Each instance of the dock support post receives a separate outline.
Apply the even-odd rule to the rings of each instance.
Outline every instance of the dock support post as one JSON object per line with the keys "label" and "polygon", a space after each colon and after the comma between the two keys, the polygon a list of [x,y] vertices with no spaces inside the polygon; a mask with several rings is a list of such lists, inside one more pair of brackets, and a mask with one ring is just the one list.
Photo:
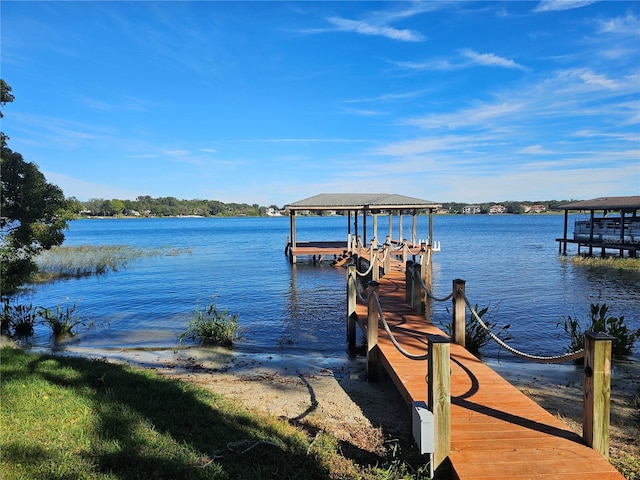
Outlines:
{"label": "dock support post", "polygon": [[387,236],[385,240],[384,253],[385,254],[384,261],[383,269],[385,274],[389,272],[390,271],[391,261],[391,237]]}
{"label": "dock support post", "polygon": [[435,450],[433,456],[433,463],[435,470],[449,457],[451,445],[451,426],[450,361],[450,339],[440,335],[428,335],[428,349],[429,353],[428,368],[428,390],[427,395],[429,408],[434,415]]}
{"label": "dock support post", "polygon": [[413,305],[412,301],[413,285],[413,261],[407,260],[405,263],[405,302],[410,305]]}
{"label": "dock support post", "polygon": [[372,280],[377,282],[379,279],[379,258],[378,256],[379,250],[378,248],[374,248],[372,243],[371,254],[371,259],[370,257],[372,269]]}
{"label": "dock support post", "polygon": [[357,286],[356,277],[356,267],[354,263],[347,264],[347,335],[348,349],[351,351],[355,349],[356,343],[356,324],[357,320],[356,307],[356,302],[357,294],[356,290]]}
{"label": "dock support post", "polygon": [[[431,292],[432,289],[432,267],[431,263],[432,257],[432,253],[431,246],[424,243],[422,243],[421,248],[421,256],[420,263],[422,267],[421,270],[421,277],[427,287]],[[426,303],[426,299],[426,292],[423,292],[423,298]]]}
{"label": "dock support post", "polygon": [[609,458],[610,397],[611,358],[613,337],[603,332],[586,332],[585,338],[584,389],[583,424],[583,438],[588,446],[602,454],[605,458]]}
{"label": "dock support post", "polygon": [[290,231],[291,243],[289,259],[291,264],[296,264],[297,259],[295,254],[292,252],[296,250],[296,213],[294,209],[290,215]]}
{"label": "dock support post", "polygon": [[412,301],[411,305],[414,311],[421,314],[423,313],[422,292],[423,290],[420,283],[416,278],[420,273],[422,269],[421,264],[417,263],[414,263],[412,273],[412,293],[411,295]]}
{"label": "dock support post", "polygon": [[459,279],[455,279],[453,282],[453,295],[452,299],[453,305],[453,317],[452,322],[453,338],[453,342],[466,348],[466,315],[465,292],[466,281]]}
{"label": "dock support post", "polygon": [[[421,277],[428,291],[432,293],[432,246],[422,243],[421,261]],[[430,319],[432,314],[431,307],[432,303],[428,293],[423,289],[421,293],[421,298],[423,305],[423,313],[426,318]]]}
{"label": "dock support post", "polygon": [[370,281],[368,287],[368,307],[367,330],[367,379],[374,382],[378,380],[378,358],[379,354],[377,345],[378,339],[378,332],[379,314],[375,299],[379,291],[379,283],[375,281]]}

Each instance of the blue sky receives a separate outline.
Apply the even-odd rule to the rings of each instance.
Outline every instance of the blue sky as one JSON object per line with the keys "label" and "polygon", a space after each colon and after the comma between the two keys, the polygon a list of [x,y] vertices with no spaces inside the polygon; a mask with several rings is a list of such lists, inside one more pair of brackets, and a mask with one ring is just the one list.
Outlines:
{"label": "blue sky", "polygon": [[278,206],[324,192],[378,192],[402,194],[439,202],[473,202],[561,199],[640,194],[640,2],[540,1],[536,2],[96,2],[1,2],[2,76],[13,89],[16,100],[4,107],[3,131],[10,136],[9,147],[38,165],[49,181],[60,186],[68,197],[133,199],[140,194]]}

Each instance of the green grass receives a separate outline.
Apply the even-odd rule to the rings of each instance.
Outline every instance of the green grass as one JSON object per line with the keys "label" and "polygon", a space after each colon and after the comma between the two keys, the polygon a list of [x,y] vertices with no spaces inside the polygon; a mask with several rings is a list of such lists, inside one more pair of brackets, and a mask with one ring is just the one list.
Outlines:
{"label": "green grass", "polygon": [[215,394],[187,383],[160,377],[152,371],[85,359],[29,354],[12,347],[3,347],[0,351],[0,453],[0,476],[3,480],[26,479],[246,479],[365,479],[426,478],[417,470],[413,470],[400,458],[380,459],[380,463],[361,465],[341,455],[342,443],[322,431],[313,436],[281,419],[251,413]]}
{"label": "green grass", "polygon": [[[250,415],[213,394],[180,382],[163,379],[150,372],[104,362],[26,354],[16,349],[6,347],[1,350],[2,394],[0,444],[0,477],[6,480],[31,478],[46,479],[81,478],[104,479],[161,479],[294,478],[326,478],[326,468],[312,455],[307,455],[308,443],[302,432],[277,419]],[[239,453],[251,446],[250,453]]]}

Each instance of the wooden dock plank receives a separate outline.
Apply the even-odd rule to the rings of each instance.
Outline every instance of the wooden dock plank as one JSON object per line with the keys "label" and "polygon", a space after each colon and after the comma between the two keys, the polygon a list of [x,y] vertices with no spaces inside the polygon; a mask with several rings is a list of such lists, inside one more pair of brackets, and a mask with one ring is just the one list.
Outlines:
{"label": "wooden dock plank", "polygon": [[[596,478],[606,480],[624,480],[623,476],[600,454],[583,443],[582,439],[557,418],[545,410],[473,355],[459,345],[451,344],[451,460],[454,477],[464,480],[537,479],[550,479]],[[379,282],[379,295],[385,318],[395,338],[408,352],[418,355],[427,352],[426,334],[446,335],[423,316],[415,313],[405,301],[405,278],[401,263],[393,259],[391,269]],[[417,361],[409,359],[396,349],[384,329],[379,328],[378,344],[380,363],[386,370],[406,402],[427,401],[427,361]],[[359,303],[355,308],[362,328],[366,330],[367,306]]]}

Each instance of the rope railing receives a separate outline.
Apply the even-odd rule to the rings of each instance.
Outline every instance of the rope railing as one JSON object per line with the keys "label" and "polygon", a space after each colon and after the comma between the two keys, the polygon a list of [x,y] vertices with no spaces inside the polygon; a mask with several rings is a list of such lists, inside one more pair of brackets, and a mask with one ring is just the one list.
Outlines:
{"label": "rope railing", "polygon": [[454,293],[453,291],[444,297],[438,297],[434,295],[432,291],[430,291],[421,276],[416,274],[414,270],[414,280],[417,279],[422,289],[424,290],[428,297],[436,301],[441,302],[447,301],[452,298]]}
{"label": "rope railing", "polygon": [[465,295],[463,298],[472,315],[472,317],[488,334],[497,344],[511,353],[527,360],[545,364],[562,363],[575,360],[584,357],[585,353],[584,349],[562,355],[550,356],[541,356],[529,354],[518,350],[508,344],[493,333],[477,313]]}
{"label": "rope railing", "polygon": [[391,330],[384,316],[384,313],[380,301],[379,296],[377,292],[373,292],[373,296],[380,321],[388,336],[392,343],[401,354],[410,359],[419,361],[422,360],[428,360],[429,356],[428,352],[420,355],[412,354],[404,349],[399,343],[396,339]]}
{"label": "rope railing", "polygon": [[[585,354],[584,349],[560,355],[550,356],[544,356],[529,354],[521,351],[509,345],[495,334],[491,330],[481,318],[472,306],[466,295],[463,294],[463,298],[467,307],[471,313],[472,318],[485,330],[491,339],[504,349],[517,356],[527,360],[539,363],[551,364],[556,363],[563,363],[583,358]],[[424,281],[414,270],[414,281],[417,280],[422,288],[426,293],[428,297],[436,301],[446,301],[452,298],[456,292],[454,291],[444,297],[438,298],[429,290]]]}
{"label": "rope railing", "polygon": [[372,271],[374,263],[373,262],[369,262],[369,266],[367,270],[365,272],[361,272],[358,270],[356,270],[357,275],[364,277],[368,275]]}

